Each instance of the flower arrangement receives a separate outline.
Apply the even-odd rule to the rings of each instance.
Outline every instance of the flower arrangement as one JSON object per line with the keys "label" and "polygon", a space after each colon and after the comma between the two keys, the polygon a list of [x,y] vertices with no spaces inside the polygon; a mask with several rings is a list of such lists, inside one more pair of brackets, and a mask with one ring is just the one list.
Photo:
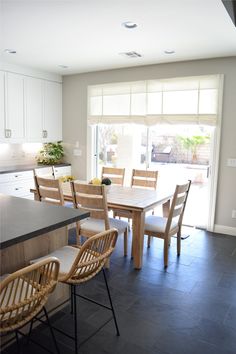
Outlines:
{"label": "flower arrangement", "polygon": [[67,182],[69,182],[75,180],[75,177],[74,176],[66,175],[68,176],[63,176],[59,178],[60,181],[64,183]]}

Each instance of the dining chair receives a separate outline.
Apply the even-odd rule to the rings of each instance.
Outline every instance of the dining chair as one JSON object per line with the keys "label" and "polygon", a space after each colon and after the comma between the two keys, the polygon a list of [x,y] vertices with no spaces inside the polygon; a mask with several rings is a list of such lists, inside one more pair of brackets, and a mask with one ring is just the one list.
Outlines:
{"label": "dining chair", "polygon": [[[43,323],[48,324],[57,354],[59,351],[53,331],[52,327],[49,320],[47,311],[45,306],[50,294],[53,292],[57,284],[59,271],[59,262],[56,258],[48,257],[41,261],[17,271],[9,275],[5,275],[1,277],[0,286],[0,335],[6,335],[15,332],[15,336],[19,350],[19,335],[28,337],[28,339],[46,349],[41,343],[36,342],[19,330],[30,322],[30,333],[32,329],[34,321],[38,320],[37,316],[43,311],[46,321]],[[9,341],[4,344],[9,344]]]}
{"label": "dining chair", "polygon": [[108,229],[113,228],[117,229],[119,234],[124,234],[124,255],[127,256],[128,223],[124,221],[108,217],[107,196],[107,186],[101,185],[97,185],[78,183],[72,181],[71,184],[72,195],[75,208],[90,212],[90,217],[82,221],[77,221],[77,231],[78,243],[80,243],[80,235],[88,237]]}
{"label": "dining chair", "polygon": [[181,185],[177,185],[175,191],[172,201],[168,217],[162,217],[154,215],[146,216],[145,219],[144,234],[148,236],[148,247],[150,247],[150,238],[151,236],[163,239],[164,241],[164,267],[166,268],[168,265],[168,250],[171,236],[177,234],[177,255],[180,256],[181,244],[181,230],[183,217],[189,191],[191,185],[191,181],[188,181],[188,183]]}
{"label": "dining chair", "polygon": [[123,186],[124,184],[125,168],[121,168],[107,167],[103,166],[102,169],[101,179],[108,178],[111,180],[112,184],[119,185]]}
{"label": "dining chair", "polygon": [[[132,171],[131,186],[132,187],[152,189],[156,190],[158,175],[158,171],[144,170],[133,169]],[[113,213],[113,217],[123,217],[128,219],[128,221],[133,218],[132,217],[132,212],[128,210],[114,210]]]}
{"label": "dining chair", "polygon": [[42,202],[45,202],[56,205],[64,205],[64,198],[60,180],[56,179],[52,179],[40,177],[38,176],[34,176],[37,195],[38,200]]}
{"label": "dining chair", "polygon": [[[73,314],[74,322],[74,336],[68,333],[63,332],[64,335],[75,341],[75,353],[78,353],[79,348],[88,338],[86,339],[79,345],[78,340],[77,308],[77,297],[87,300],[111,311],[113,316],[103,324],[99,329],[103,328],[113,318],[116,329],[117,335],[120,335],[115,313],[105,271],[103,267],[113,252],[116,244],[118,234],[116,229],[109,229],[87,239],[82,246],[65,246],[53,252],[48,256],[55,257],[60,261],[59,282],[66,284],[70,286],[70,293],[71,295],[69,300],[71,304],[71,313]],[[77,294],[76,287],[93,279],[100,271],[102,271],[110,306],[105,305],[93,299]],[[42,258],[30,261],[32,263],[37,262],[45,258],[43,256]],[[88,337],[90,338],[99,331],[97,330]]]}

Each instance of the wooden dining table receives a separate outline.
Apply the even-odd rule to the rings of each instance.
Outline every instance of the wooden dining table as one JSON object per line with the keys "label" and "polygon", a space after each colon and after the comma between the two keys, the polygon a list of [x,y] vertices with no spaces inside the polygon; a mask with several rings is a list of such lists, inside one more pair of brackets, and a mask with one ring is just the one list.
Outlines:
{"label": "wooden dining table", "polygon": [[[163,216],[168,216],[171,198],[172,198],[174,191],[170,190],[163,191],[159,190],[156,191],[143,188],[134,188],[115,185],[112,185],[107,187],[107,198],[108,208],[111,210],[128,210],[132,212],[132,226],[133,248],[133,260],[135,269],[141,269],[142,267],[143,250],[144,232],[144,227],[145,213],[159,205],[162,205],[163,212]],[[68,201],[72,201],[72,195],[69,181],[62,184],[64,199]]]}

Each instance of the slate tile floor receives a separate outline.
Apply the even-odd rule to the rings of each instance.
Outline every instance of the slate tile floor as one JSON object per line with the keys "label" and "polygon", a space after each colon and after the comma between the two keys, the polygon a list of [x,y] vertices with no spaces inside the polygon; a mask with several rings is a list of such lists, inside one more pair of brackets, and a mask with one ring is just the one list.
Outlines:
{"label": "slate tile floor", "polygon": [[[190,237],[182,242],[182,252],[180,258],[176,258],[176,239],[173,238],[170,250],[170,261],[167,271],[163,271],[163,247],[162,240],[154,239],[150,249],[146,249],[146,238],[144,248],[143,267],[141,271],[134,270],[130,258],[123,258],[123,239],[119,238],[116,250],[112,257],[110,270],[108,273],[109,283],[116,310],[121,333],[120,337],[116,336],[115,328],[112,321],[81,347],[80,354],[103,354],[110,353],[119,354],[123,353],[132,354],[232,354],[236,354],[236,237],[213,234],[199,230],[192,230]],[[97,306],[79,299],[79,336],[82,341],[110,316],[110,312]],[[99,302],[107,300],[101,273],[98,277],[80,288],[79,293],[95,297]],[[68,308],[65,309],[52,318],[53,324],[72,332],[73,324]],[[41,327],[34,332],[34,337],[49,348],[54,349],[47,329]],[[68,339],[57,334],[58,343],[63,354],[73,354],[73,343]],[[44,351],[31,343],[27,348],[23,347],[23,354],[33,354],[44,353]],[[13,344],[6,353],[16,353],[16,349]]]}

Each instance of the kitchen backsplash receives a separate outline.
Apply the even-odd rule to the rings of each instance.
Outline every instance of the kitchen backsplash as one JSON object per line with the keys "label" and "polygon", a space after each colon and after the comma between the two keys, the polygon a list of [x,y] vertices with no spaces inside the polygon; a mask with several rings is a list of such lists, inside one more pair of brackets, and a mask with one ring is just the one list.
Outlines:
{"label": "kitchen backsplash", "polygon": [[0,167],[3,166],[22,165],[35,163],[36,162],[35,158],[42,145],[43,144],[25,143],[23,144],[0,144]]}

